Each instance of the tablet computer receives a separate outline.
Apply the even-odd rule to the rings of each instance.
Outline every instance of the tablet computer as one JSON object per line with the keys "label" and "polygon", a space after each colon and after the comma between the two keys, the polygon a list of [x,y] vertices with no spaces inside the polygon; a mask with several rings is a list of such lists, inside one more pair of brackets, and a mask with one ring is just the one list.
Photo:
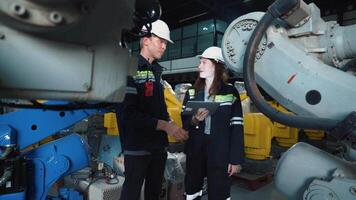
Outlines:
{"label": "tablet computer", "polygon": [[219,107],[220,103],[214,102],[195,101],[194,101],[188,101],[185,106],[185,109],[183,109],[182,114],[185,115],[192,115],[196,114],[199,108],[206,108],[209,112],[210,115],[214,114],[214,113],[217,109]]}

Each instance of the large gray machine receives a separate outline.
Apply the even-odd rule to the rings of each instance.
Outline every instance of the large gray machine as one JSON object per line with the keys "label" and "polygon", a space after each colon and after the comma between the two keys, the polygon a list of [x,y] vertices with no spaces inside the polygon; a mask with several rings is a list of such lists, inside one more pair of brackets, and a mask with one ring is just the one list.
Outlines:
{"label": "large gray machine", "polygon": [[[266,13],[256,12],[241,16],[231,23],[224,34],[222,45],[223,55],[229,68],[238,75],[243,77],[248,94],[258,109],[274,121],[294,127],[326,130],[345,147],[345,154],[342,160],[304,143],[298,143],[283,155],[279,162],[275,172],[275,182],[278,189],[290,199],[320,200],[325,199],[356,199],[356,169],[355,165],[356,119],[354,112],[356,108],[356,79],[355,75],[356,59],[356,40],[354,36],[356,29],[356,25],[346,26],[341,26],[334,21],[326,22],[321,19],[319,7],[312,3],[308,5],[300,0],[278,0],[268,8]],[[269,106],[259,90],[258,86],[285,107],[295,114],[288,114],[280,112]]]}
{"label": "large gray machine", "polygon": [[[130,57],[128,49],[121,48],[120,43],[122,39],[122,30],[134,28],[134,17],[135,5],[152,3],[151,7],[154,7],[153,1],[138,1],[116,0],[85,0],[81,1],[75,0],[0,0],[0,97],[5,98],[36,99],[56,99],[76,101],[94,101],[117,102],[122,100],[124,94],[127,74],[130,67],[135,67],[134,60]],[[141,7],[135,14],[151,14],[142,12],[146,8]],[[160,13],[156,12],[152,17]],[[141,19],[136,19],[137,23]]]}
{"label": "large gray machine", "polygon": [[[0,0],[0,151],[0,199],[16,200],[23,199],[34,199],[38,200],[51,199],[83,199],[83,195],[71,189],[65,188],[59,189],[58,196],[48,196],[51,186],[58,180],[80,169],[89,166],[89,148],[83,138],[77,134],[67,131],[69,127],[91,115],[104,112],[101,108],[107,108],[113,102],[121,102],[125,94],[126,79],[131,70],[135,71],[137,65],[126,47],[131,38],[137,38],[150,34],[151,24],[161,16],[161,8],[157,0]],[[60,137],[43,145],[37,145],[40,141],[54,134]],[[8,112],[2,108],[8,107],[27,108]],[[51,101],[40,103],[37,99],[54,100],[67,100],[63,102]],[[146,27],[146,33],[141,32],[142,27]],[[60,136],[57,133],[62,131],[67,132]]]}
{"label": "large gray machine", "polygon": [[[271,6],[266,13],[252,13],[239,17],[228,28],[224,36],[222,45],[224,57],[229,67],[237,74],[243,75],[248,93],[259,109],[273,120],[287,125],[299,127],[331,130],[346,147],[345,156],[350,161],[342,160],[302,143],[296,145],[283,155],[277,166],[275,177],[277,188],[290,199],[356,199],[356,171],[354,163],[356,159],[355,142],[355,118],[352,113],[356,108],[356,80],[354,73],[356,50],[356,38],[352,36],[356,30],[356,26],[341,27],[335,22],[324,22],[320,17],[320,10],[313,4],[307,5],[301,0],[279,0]],[[124,47],[126,32],[138,36],[141,26],[159,17],[160,11],[153,0],[136,1],[116,0],[0,0],[0,98],[38,99],[57,99],[75,101],[94,101],[117,102],[121,101],[125,92],[126,77],[133,64],[128,50],[119,46],[120,41]],[[256,81],[267,93],[296,115],[287,115],[268,107],[257,87]]]}

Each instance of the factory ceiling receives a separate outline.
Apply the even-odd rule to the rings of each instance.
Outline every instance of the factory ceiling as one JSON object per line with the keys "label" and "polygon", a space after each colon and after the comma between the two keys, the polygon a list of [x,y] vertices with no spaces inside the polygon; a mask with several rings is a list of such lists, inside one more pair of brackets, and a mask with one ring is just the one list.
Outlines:
{"label": "factory ceiling", "polygon": [[[172,28],[178,27],[198,21],[211,18],[217,18],[229,22],[242,15],[254,11],[265,11],[270,4],[274,2],[274,0],[159,0],[162,7],[162,19],[166,21]],[[338,22],[342,21],[342,13],[350,9],[354,10],[356,6],[356,2],[353,0],[303,0],[307,3],[315,3],[321,10],[322,16],[334,14],[338,15]]]}

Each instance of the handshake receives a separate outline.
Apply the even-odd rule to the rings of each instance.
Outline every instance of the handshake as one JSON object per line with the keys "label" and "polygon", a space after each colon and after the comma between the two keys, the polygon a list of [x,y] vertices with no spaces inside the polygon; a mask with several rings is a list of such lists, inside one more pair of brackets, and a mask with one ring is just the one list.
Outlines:
{"label": "handshake", "polygon": [[158,120],[157,124],[157,128],[155,129],[164,131],[168,134],[171,135],[177,139],[179,141],[187,140],[189,138],[188,133],[189,132],[181,128],[176,124],[173,121],[169,122],[162,120]]}
{"label": "handshake", "polygon": [[[171,121],[172,122],[168,122],[163,120],[158,120],[156,129],[159,130],[165,131],[167,134],[171,135],[177,139],[179,141],[187,140],[189,138],[188,133],[189,132],[179,127],[178,125]],[[192,118],[192,123],[196,125],[197,125],[202,121],[209,115],[209,111],[205,108],[199,108],[197,112]]]}

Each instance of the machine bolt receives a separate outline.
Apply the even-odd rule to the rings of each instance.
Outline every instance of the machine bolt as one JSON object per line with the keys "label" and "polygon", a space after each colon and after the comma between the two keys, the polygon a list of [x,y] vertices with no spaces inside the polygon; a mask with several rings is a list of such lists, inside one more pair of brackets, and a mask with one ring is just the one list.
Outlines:
{"label": "machine bolt", "polygon": [[356,195],[356,186],[354,186],[350,188],[350,191],[352,195]]}
{"label": "machine bolt", "polygon": [[85,83],[84,82],[83,87],[85,90],[89,90],[90,88],[89,84],[87,83]]}
{"label": "machine bolt", "polygon": [[274,44],[275,43],[271,42],[266,46],[270,49],[274,47]]}
{"label": "machine bolt", "polygon": [[58,12],[56,11],[54,11],[50,13],[49,18],[50,21],[55,24],[61,24],[64,20],[63,16]]}
{"label": "machine bolt", "polygon": [[19,4],[14,3],[11,7],[13,14],[17,15],[15,16],[23,17],[23,18],[28,16],[27,9],[23,6]]}

